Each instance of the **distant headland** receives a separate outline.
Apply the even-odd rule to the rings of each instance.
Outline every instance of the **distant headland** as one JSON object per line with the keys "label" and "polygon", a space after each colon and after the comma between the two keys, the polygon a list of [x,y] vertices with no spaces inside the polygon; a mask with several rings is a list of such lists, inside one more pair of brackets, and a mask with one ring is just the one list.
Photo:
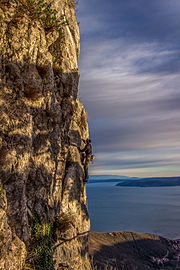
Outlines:
{"label": "distant headland", "polygon": [[125,180],[117,184],[116,186],[123,187],[167,187],[176,186],[180,186],[180,176],[178,177],[166,177],[150,178],[146,178],[135,180]]}

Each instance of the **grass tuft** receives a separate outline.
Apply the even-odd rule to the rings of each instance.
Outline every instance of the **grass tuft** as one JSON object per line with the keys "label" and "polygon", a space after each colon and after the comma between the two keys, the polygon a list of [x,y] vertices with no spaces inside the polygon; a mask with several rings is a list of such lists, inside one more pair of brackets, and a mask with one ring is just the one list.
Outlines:
{"label": "grass tuft", "polygon": [[[44,29],[46,34],[55,30],[57,30],[61,35],[63,32],[63,25],[67,25],[67,21],[65,17],[65,15],[58,16],[57,11],[57,10],[52,7],[51,3],[45,0],[10,0],[12,1],[4,0],[0,0],[0,8],[4,8],[5,6],[10,7],[12,3],[17,5],[16,11],[16,15],[15,13],[13,19],[10,24],[16,25],[17,23],[22,17],[25,13],[31,20],[35,21],[39,21],[42,26]],[[6,35],[8,39],[11,39],[12,35],[9,31],[10,29],[8,28]]]}
{"label": "grass tuft", "polygon": [[77,0],[69,0],[69,5],[70,7],[75,9],[77,6],[79,1]]}
{"label": "grass tuft", "polygon": [[2,183],[0,185],[0,201],[3,197],[3,193],[4,191]]}
{"label": "grass tuft", "polygon": [[18,0],[21,5],[21,9],[23,8],[27,15],[33,20],[38,20],[41,24],[45,30],[46,33],[52,32],[52,31],[56,30],[60,32],[61,34],[63,25],[66,25],[67,23],[64,15],[61,15],[59,18],[57,15],[57,10],[53,8],[52,8],[51,4],[44,0],[25,0],[27,1]]}
{"label": "grass tuft", "polygon": [[87,122],[87,116],[85,110],[83,110],[81,116],[79,126],[81,129],[86,128]]}
{"label": "grass tuft", "polygon": [[54,224],[54,227],[58,229],[61,233],[65,232],[74,226],[75,221],[75,217],[72,214],[68,213],[63,213],[58,216],[56,216]]}
{"label": "grass tuft", "polygon": [[43,222],[41,221],[39,216],[36,214],[33,221],[31,225],[31,240],[32,238],[28,251],[28,255],[26,263],[23,270],[54,270],[53,255],[53,229],[51,223],[47,222]]}
{"label": "grass tuft", "polygon": [[62,74],[63,70],[60,66],[54,65],[53,68],[54,75],[57,76]]}
{"label": "grass tuft", "polygon": [[4,147],[3,146],[0,150],[0,162],[2,162],[6,160],[6,157],[8,153],[8,150]]}

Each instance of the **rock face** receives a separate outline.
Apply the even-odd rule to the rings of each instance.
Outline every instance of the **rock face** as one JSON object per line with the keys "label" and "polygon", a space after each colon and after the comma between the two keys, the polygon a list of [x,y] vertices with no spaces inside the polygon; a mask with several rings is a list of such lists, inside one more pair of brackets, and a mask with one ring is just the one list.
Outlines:
{"label": "rock face", "polygon": [[86,202],[85,186],[83,182],[84,172],[78,147],[83,147],[82,139],[88,138],[88,128],[85,110],[77,98],[79,74],[78,68],[79,46],[79,31],[75,16],[74,0],[55,0],[51,1],[41,0],[0,0],[0,23],[1,27],[0,40],[0,241],[0,270],[41,269],[69,269],[78,270],[91,269],[88,254],[87,238],[90,225]]}

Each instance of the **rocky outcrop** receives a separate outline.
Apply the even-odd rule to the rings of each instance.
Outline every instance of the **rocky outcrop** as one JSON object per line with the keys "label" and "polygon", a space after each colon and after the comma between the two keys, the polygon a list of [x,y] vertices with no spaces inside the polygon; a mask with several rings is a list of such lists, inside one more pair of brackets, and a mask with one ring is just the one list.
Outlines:
{"label": "rocky outcrop", "polygon": [[51,1],[39,0],[0,0],[0,22],[1,26],[0,45],[0,162],[0,270],[33,269],[91,269],[88,256],[87,237],[90,225],[86,204],[85,186],[83,182],[84,172],[81,162],[81,158],[77,147],[83,146],[82,139],[88,138],[88,128],[85,110],[77,97],[79,74],[78,68],[79,46],[79,31],[75,16],[74,0],[55,0]]}

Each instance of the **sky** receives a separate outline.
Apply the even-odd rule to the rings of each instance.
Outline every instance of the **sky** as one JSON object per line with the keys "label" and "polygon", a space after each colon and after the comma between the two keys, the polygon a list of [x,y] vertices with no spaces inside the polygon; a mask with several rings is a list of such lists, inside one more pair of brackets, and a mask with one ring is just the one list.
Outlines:
{"label": "sky", "polygon": [[77,15],[80,27],[81,41],[81,50],[79,62],[80,74],[79,98],[83,102],[88,115],[88,120],[95,158],[95,162],[90,169],[90,174],[112,174],[143,177],[168,176],[180,176],[180,170],[180,14],[180,0],[110,0],[79,0]]}

